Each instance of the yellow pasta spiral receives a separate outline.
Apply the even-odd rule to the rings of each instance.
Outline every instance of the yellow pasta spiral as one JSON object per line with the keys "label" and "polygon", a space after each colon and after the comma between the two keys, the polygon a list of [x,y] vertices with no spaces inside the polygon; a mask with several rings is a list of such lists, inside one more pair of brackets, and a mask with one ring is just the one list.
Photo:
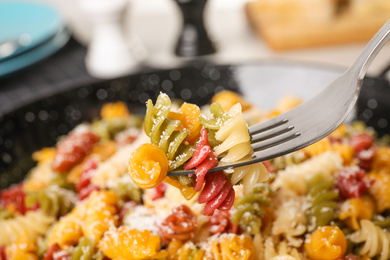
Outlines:
{"label": "yellow pasta spiral", "polygon": [[211,254],[213,260],[255,260],[255,248],[251,238],[241,235],[230,234],[228,235],[223,235],[217,239],[211,241]]}
{"label": "yellow pasta spiral", "polygon": [[48,248],[52,245],[57,244],[62,248],[70,247],[77,244],[79,240],[83,235],[82,228],[82,224],[83,224],[82,220],[85,214],[85,208],[83,204],[76,207],[68,214],[60,219],[54,226],[48,237]]}
{"label": "yellow pasta spiral", "polygon": [[31,240],[26,240],[28,241],[16,242],[11,244],[6,247],[6,250],[7,260],[37,260],[38,258],[36,254],[38,249],[35,243]]}
{"label": "yellow pasta spiral", "polygon": [[388,147],[380,147],[375,154],[372,165],[372,170],[376,172],[385,172],[388,174],[390,174],[390,148]]}
{"label": "yellow pasta spiral", "polygon": [[29,240],[36,240],[39,236],[43,236],[46,233],[50,226],[55,220],[54,218],[47,215],[40,211],[29,211],[25,215],[21,215],[14,218],[4,220],[0,220],[0,247],[11,243]]}
{"label": "yellow pasta spiral", "polygon": [[93,192],[88,199],[86,206],[86,211],[85,220],[82,228],[84,236],[93,238],[97,243],[103,235],[111,226],[117,226],[116,211],[116,206],[118,198],[116,194],[110,191],[100,191],[98,192]]}
{"label": "yellow pasta spiral", "polygon": [[305,152],[309,157],[313,157],[323,153],[332,149],[332,145],[329,139],[327,138],[325,138],[303,149]]}
{"label": "yellow pasta spiral", "polygon": [[189,241],[185,243],[179,240],[172,240],[169,244],[167,250],[168,255],[167,260],[185,260],[189,259],[196,260],[202,260],[204,256],[205,252],[204,250],[200,249],[197,248],[193,243]]}
{"label": "yellow pasta spiral", "polygon": [[[224,163],[231,163],[243,160],[247,160],[252,158],[253,149],[250,144],[250,134],[249,136],[247,125],[241,113],[241,105],[238,103],[231,108],[227,114],[231,118],[224,123],[215,135],[216,140],[223,142],[215,148],[216,155],[220,157],[222,154],[227,153],[220,161]],[[248,166],[241,167],[234,169],[231,180],[232,184],[236,184],[243,179],[244,193],[247,194],[252,191],[256,183],[265,181],[269,178],[268,172],[264,165],[259,163]]]}
{"label": "yellow pasta spiral", "polygon": [[93,191],[85,203],[80,204],[73,209],[69,214],[62,218],[55,225],[48,238],[48,245],[58,244],[62,249],[71,246],[76,245],[81,237],[84,236],[94,239],[94,241],[98,242],[106,231],[111,227],[117,225],[116,210],[117,212],[116,205],[118,199],[116,194],[110,191]]}
{"label": "yellow pasta spiral", "polygon": [[159,259],[166,258],[167,254],[166,251],[159,251],[160,247],[160,238],[156,235],[152,235],[149,230],[140,231],[136,229],[131,229],[126,226],[121,226],[119,229],[113,228],[108,231],[102,239],[99,244],[99,248],[103,253],[105,255],[111,259],[115,260],[132,259]]}
{"label": "yellow pasta spiral", "polygon": [[348,226],[354,230],[360,229],[359,220],[364,219],[372,219],[375,212],[375,206],[374,202],[371,197],[367,196],[363,196],[359,198],[352,198],[345,201],[342,205],[339,212],[338,216],[340,220],[344,220]]}
{"label": "yellow pasta spiral", "polygon": [[370,179],[375,179],[375,181],[373,185],[369,188],[369,192],[373,197],[376,202],[378,212],[382,212],[385,210],[390,209],[390,174],[382,172],[378,173],[371,173],[368,175]]}
{"label": "yellow pasta spiral", "polygon": [[362,255],[366,255],[370,257],[378,256],[378,260],[385,260],[390,258],[390,233],[384,229],[381,228],[375,225],[369,220],[364,219],[360,221],[361,229],[357,231],[350,236],[350,240],[354,243],[364,243],[360,248],[359,253]]}

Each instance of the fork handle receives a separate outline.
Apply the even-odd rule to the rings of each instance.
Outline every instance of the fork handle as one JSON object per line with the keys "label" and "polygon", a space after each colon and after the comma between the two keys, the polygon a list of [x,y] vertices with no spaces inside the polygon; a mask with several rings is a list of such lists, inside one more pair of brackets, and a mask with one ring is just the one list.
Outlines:
{"label": "fork handle", "polygon": [[374,36],[367,45],[364,49],[358,58],[350,68],[349,71],[353,71],[358,72],[359,80],[363,80],[368,68],[371,64],[374,59],[387,42],[390,40],[390,20],[388,20]]}

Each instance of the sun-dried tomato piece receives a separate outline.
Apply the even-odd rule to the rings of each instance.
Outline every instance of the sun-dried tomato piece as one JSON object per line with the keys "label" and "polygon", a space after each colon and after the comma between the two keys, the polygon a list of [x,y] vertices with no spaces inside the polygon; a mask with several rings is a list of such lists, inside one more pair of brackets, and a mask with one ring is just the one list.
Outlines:
{"label": "sun-dried tomato piece", "polygon": [[369,180],[367,179],[364,171],[356,167],[351,167],[349,168],[344,168],[341,172],[336,175],[335,180],[336,187],[339,191],[341,196],[348,198],[359,198],[363,192],[367,191],[369,187],[373,184],[374,180]]}
{"label": "sun-dried tomato piece", "polygon": [[99,138],[96,134],[89,130],[84,128],[77,131],[77,130],[73,132],[66,137],[57,145],[55,157],[52,165],[52,169],[57,172],[66,172],[74,166],[82,161],[86,155],[90,152],[94,144],[98,142]]}

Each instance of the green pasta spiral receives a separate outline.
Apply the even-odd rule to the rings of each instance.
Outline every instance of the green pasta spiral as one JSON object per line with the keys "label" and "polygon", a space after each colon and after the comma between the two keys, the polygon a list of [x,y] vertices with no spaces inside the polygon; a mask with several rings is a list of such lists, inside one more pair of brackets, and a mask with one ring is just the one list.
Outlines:
{"label": "green pasta spiral", "polygon": [[67,189],[70,190],[75,190],[75,189],[74,185],[70,183],[67,179],[67,174],[55,174],[50,180],[50,185],[57,186],[61,188]]}
{"label": "green pasta spiral", "polygon": [[272,159],[271,162],[274,167],[276,171],[283,170],[287,167],[293,165],[298,164],[304,161],[304,158],[302,154],[300,153],[293,153],[289,154]]}
{"label": "green pasta spiral", "polygon": [[384,228],[388,230],[390,230],[390,217],[386,217],[386,218],[374,220],[373,221],[374,224],[382,228]]}
{"label": "green pasta spiral", "polygon": [[6,209],[0,206],[0,221],[3,220],[9,219],[13,217],[13,214]]}
{"label": "green pasta spiral", "polygon": [[309,223],[309,231],[313,230],[320,226],[324,226],[328,225],[337,218],[337,212],[338,204],[336,200],[338,199],[339,195],[337,190],[333,188],[333,180],[329,180],[324,178],[322,174],[317,174],[308,181],[308,199],[309,207],[307,211],[307,216]]}
{"label": "green pasta spiral", "polygon": [[142,198],[142,189],[135,185],[134,183],[130,182],[130,179],[127,174],[125,177],[117,179],[114,183],[108,185],[109,190],[111,190],[115,192],[121,200],[125,201],[129,199],[136,202],[141,202]]}
{"label": "green pasta spiral", "polygon": [[264,183],[259,183],[254,187],[252,192],[240,198],[235,202],[234,207],[234,213],[232,216],[232,222],[238,225],[242,229],[244,233],[254,235],[259,233],[261,225],[261,220],[265,215],[265,211],[262,207],[270,205],[270,199],[266,195],[266,193],[271,193],[268,185]]}
{"label": "green pasta spiral", "polygon": [[170,160],[169,168],[169,172],[181,166],[193,156],[193,146],[191,145],[183,144],[184,140],[188,134],[186,130],[177,130],[178,126],[182,123],[178,120],[174,120],[167,118],[171,108],[171,99],[165,94],[160,94],[157,99],[156,103],[154,106],[151,100],[147,100],[147,110],[144,125],[145,132],[150,138],[152,143],[158,145],[167,155],[169,162]]}
{"label": "green pasta spiral", "polygon": [[143,120],[142,117],[136,115],[132,115],[128,117],[118,117],[114,118],[106,119],[95,120],[91,125],[92,128],[94,132],[98,134],[101,139],[106,140],[110,140],[114,138],[116,134],[117,134],[129,128],[140,128],[142,124]]}
{"label": "green pasta spiral", "polygon": [[210,110],[211,118],[209,118],[204,115],[200,115],[199,119],[203,127],[207,129],[208,133],[208,140],[211,147],[213,147],[218,146],[221,142],[217,140],[216,141],[215,135],[216,133],[220,128],[223,124],[225,122],[230,118],[223,110],[220,104],[216,102],[210,105]]}
{"label": "green pasta spiral", "polygon": [[103,259],[103,254],[95,253],[95,244],[93,239],[86,237],[81,237],[78,244],[74,249],[71,255],[71,260],[98,260]]}
{"label": "green pasta spiral", "polygon": [[27,207],[32,207],[39,204],[41,210],[47,215],[55,217],[59,217],[63,216],[69,212],[74,206],[76,199],[75,193],[68,190],[62,189],[58,187],[52,186],[46,189],[37,191],[29,191],[26,193],[25,202]]}

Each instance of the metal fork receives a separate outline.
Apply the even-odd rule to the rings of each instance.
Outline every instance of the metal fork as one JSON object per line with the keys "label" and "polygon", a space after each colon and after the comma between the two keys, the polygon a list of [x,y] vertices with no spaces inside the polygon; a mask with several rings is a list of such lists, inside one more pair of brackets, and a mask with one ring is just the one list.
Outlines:
{"label": "metal fork", "polygon": [[[328,135],[336,129],[347,117],[353,108],[359,95],[363,80],[369,66],[382,48],[390,39],[390,19],[376,34],[368,44],[353,65],[327,87],[314,97],[293,109],[269,120],[250,127],[249,131],[253,138],[251,142],[254,152],[252,160],[239,162],[232,164],[220,165],[209,170],[210,172],[243,166],[263,161],[284,155],[306,147],[320,140]],[[175,171],[167,174],[170,175],[182,175],[194,173],[194,171]]]}

